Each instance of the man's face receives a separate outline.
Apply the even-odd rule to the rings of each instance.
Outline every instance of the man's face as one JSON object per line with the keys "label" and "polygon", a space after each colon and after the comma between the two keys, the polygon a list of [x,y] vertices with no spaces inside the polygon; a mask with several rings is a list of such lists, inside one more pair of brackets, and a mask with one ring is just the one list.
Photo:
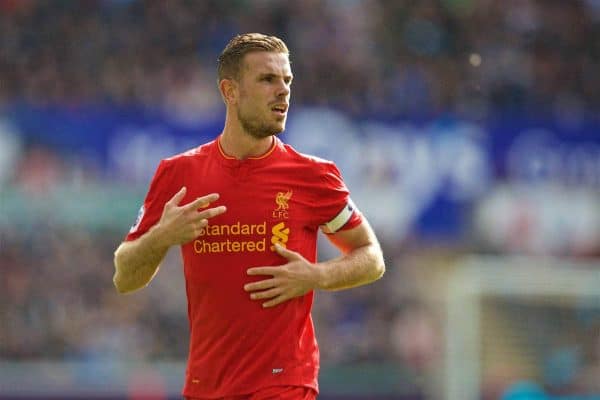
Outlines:
{"label": "man's face", "polygon": [[281,53],[259,51],[246,54],[243,61],[239,87],[239,94],[237,106],[237,117],[245,131],[255,138],[262,138],[278,134],[284,130],[289,104],[292,75],[288,55]]}

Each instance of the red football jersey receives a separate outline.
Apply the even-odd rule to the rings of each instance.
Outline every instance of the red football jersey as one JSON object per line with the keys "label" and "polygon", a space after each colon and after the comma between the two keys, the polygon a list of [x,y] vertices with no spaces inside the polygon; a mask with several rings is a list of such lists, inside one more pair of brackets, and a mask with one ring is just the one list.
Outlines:
{"label": "red football jersey", "polygon": [[239,160],[226,156],[217,140],[160,162],[137,221],[125,240],[135,240],[159,221],[165,203],[184,186],[188,188],[181,205],[212,192],[221,194],[219,200],[210,206],[226,205],[226,213],[209,220],[209,224],[196,239],[182,246],[190,328],[190,349],[183,396],[211,398],[251,393],[261,388],[279,385],[305,386],[318,390],[319,354],[310,313],[313,301],[313,292],[271,308],[262,308],[262,301],[253,301],[243,288],[246,283],[269,278],[246,275],[249,267],[282,265],[288,262],[274,251],[273,244],[278,243],[302,254],[309,261],[316,262],[317,233],[320,228],[329,233],[358,226],[363,219],[349,199],[349,193],[335,165],[331,162],[299,153],[276,138],[272,147],[264,156]]}

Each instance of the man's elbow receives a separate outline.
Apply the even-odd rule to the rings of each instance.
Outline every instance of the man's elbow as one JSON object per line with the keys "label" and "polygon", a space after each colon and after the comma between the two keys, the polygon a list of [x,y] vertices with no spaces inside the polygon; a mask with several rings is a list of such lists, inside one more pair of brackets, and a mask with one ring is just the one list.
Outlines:
{"label": "man's elbow", "polygon": [[373,257],[371,271],[371,276],[373,282],[381,278],[385,273],[386,269],[383,254],[379,248],[374,252]]}
{"label": "man's elbow", "polygon": [[126,294],[134,291],[136,288],[131,287],[125,284],[125,283],[119,276],[117,272],[113,277],[113,283],[116,289],[119,294]]}
{"label": "man's elbow", "polygon": [[124,285],[121,282],[117,276],[116,272],[115,275],[113,277],[113,283],[117,292],[120,294],[124,294],[129,292],[128,291]]}
{"label": "man's elbow", "polygon": [[373,281],[375,281],[379,279],[384,275],[386,270],[385,263],[383,257],[379,257],[374,264],[373,269]]}
{"label": "man's elbow", "polygon": [[122,262],[119,249],[117,249],[114,254],[114,262],[115,272],[113,276],[113,283],[116,289],[119,294],[124,294],[129,293],[134,291],[139,288],[131,286],[124,277],[122,271]]}
{"label": "man's elbow", "polygon": [[124,294],[129,293],[135,290],[135,288],[134,288],[127,284],[127,283],[123,278],[122,274],[119,271],[116,261],[115,262],[115,272],[113,276],[113,284],[119,294]]}

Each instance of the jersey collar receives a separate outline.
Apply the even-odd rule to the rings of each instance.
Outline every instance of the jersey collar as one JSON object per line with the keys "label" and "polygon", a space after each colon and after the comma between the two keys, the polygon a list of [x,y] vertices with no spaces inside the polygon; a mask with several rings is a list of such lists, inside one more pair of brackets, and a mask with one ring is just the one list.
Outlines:
{"label": "jersey collar", "polygon": [[230,156],[226,154],[221,146],[220,139],[221,135],[215,140],[216,144],[216,150],[218,154],[218,157],[222,163],[228,166],[251,165],[256,165],[261,164],[264,162],[268,162],[269,159],[282,144],[281,140],[277,137],[273,135],[273,139],[271,147],[263,154],[259,156],[253,157],[249,157],[243,160],[239,160],[234,157]]}

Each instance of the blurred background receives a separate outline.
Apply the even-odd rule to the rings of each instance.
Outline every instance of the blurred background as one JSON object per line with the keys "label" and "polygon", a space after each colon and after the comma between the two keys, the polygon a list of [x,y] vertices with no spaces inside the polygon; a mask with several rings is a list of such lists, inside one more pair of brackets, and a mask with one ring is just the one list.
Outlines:
{"label": "blurred background", "polygon": [[[317,294],[314,317],[322,354],[321,399],[469,400],[474,399],[600,399],[600,0],[284,0],[169,1],[99,0],[65,1],[0,0],[0,399],[179,399],[188,343],[186,307],[179,251],[173,251],[148,289],[122,297],[112,287],[112,254],[134,221],[158,160],[215,138],[223,127],[224,108],[216,87],[216,57],[236,33],[255,31],[281,36],[290,48],[294,80],[288,128],[282,137],[301,151],[334,160],[340,167],[357,204],[378,232],[387,261],[387,274],[376,284],[350,291]],[[322,258],[336,253],[321,239]]]}

